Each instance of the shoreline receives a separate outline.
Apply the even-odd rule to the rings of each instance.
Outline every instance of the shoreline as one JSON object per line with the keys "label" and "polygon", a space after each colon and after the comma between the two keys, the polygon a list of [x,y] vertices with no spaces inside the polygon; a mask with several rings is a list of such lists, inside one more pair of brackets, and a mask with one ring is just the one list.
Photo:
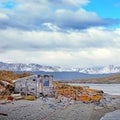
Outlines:
{"label": "shoreline", "polygon": [[80,101],[75,101],[73,100],[68,102],[68,99],[64,97],[64,100],[60,102],[58,99],[48,97],[46,100],[41,98],[36,99],[35,101],[21,100],[14,101],[10,103],[2,104],[2,101],[0,101],[0,113],[6,114],[6,116],[0,114],[0,120],[17,120],[21,119],[30,120],[36,119],[35,120],[74,120],[100,120],[100,118],[104,116],[107,113],[120,109],[120,96],[113,95],[109,95],[105,94],[104,97],[105,98],[101,100],[99,104],[91,103],[84,103]]}

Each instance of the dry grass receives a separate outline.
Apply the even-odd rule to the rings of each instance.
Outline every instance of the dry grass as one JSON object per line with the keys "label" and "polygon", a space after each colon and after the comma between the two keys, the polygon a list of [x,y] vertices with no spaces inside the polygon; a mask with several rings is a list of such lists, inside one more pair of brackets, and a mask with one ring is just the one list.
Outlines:
{"label": "dry grass", "polygon": [[2,70],[0,72],[0,80],[6,81],[10,83],[12,83],[12,79],[13,80],[24,77],[29,76],[32,74],[28,73],[17,74],[12,71],[8,71]]}
{"label": "dry grass", "polygon": [[34,101],[36,99],[35,96],[27,95],[29,96],[24,96],[24,99],[27,100]]}

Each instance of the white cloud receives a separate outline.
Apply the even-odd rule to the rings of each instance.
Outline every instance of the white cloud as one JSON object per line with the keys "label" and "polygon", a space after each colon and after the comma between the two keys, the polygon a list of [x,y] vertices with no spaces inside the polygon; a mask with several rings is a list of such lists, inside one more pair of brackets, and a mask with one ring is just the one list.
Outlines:
{"label": "white cloud", "polygon": [[43,27],[46,27],[50,30],[54,32],[60,31],[60,28],[59,27],[54,25],[50,23],[45,23],[44,22]]}
{"label": "white cloud", "polygon": [[89,0],[62,0],[63,3],[65,4],[65,3],[69,5],[76,6],[80,6],[85,5],[89,3]]}
{"label": "white cloud", "polygon": [[[100,65],[111,64],[119,63],[120,59],[119,55],[120,51],[120,29],[110,30],[104,27],[97,27],[102,26],[117,24],[119,20],[109,19],[105,19],[100,17],[93,11],[88,11],[82,8],[83,5],[86,5],[91,1],[87,0],[30,0],[27,2],[24,0],[12,0],[15,2],[14,7],[10,9],[5,8],[0,8],[1,12],[0,13],[0,55],[0,60],[10,62],[27,62],[25,63],[31,62],[50,65],[75,66]],[[2,0],[4,3],[6,1]],[[117,60],[116,58],[117,55]]]}
{"label": "white cloud", "polygon": [[70,0],[70,3],[71,1],[74,5],[76,2],[77,6],[78,4],[85,5],[89,3],[91,1],[89,0],[74,0],[74,3],[73,0]]}
{"label": "white cloud", "polygon": [[[0,24],[0,28],[3,29],[11,27],[11,28],[15,28],[29,31],[34,30],[48,30],[49,32],[49,29],[43,27],[44,24],[48,23],[57,27],[64,31],[69,29],[78,30],[85,29],[96,26],[100,26],[117,25],[120,23],[120,21],[116,19],[111,19],[107,20],[99,16],[93,11],[88,11],[84,9],[83,10],[83,5],[87,5],[89,2],[89,0],[56,0],[58,1],[54,0],[29,0],[29,2],[27,2],[24,0],[13,0],[13,3],[10,4],[14,4],[14,7],[10,9],[7,9],[7,7],[1,8],[0,10],[5,14],[9,16],[9,19],[5,21]],[[7,5],[6,6],[11,3],[6,2],[7,3],[3,2]]]}
{"label": "white cloud", "polygon": [[[82,51],[74,52],[64,51],[66,52],[60,51],[33,51],[27,52],[29,51],[24,51],[24,52],[20,50],[10,51],[5,52],[7,53],[1,53],[0,55],[0,59],[5,62],[23,63],[37,63],[45,65],[59,66],[63,66],[65,67],[69,66],[82,67],[93,66],[97,66],[113,64],[120,64],[119,62],[120,60],[119,54],[120,50],[112,49],[111,50],[105,49],[93,49],[91,50]],[[117,60],[116,58],[117,55]]]}
{"label": "white cloud", "polygon": [[96,26],[98,25],[99,27],[100,23],[102,26],[103,22],[102,24],[103,20],[94,12],[89,12],[81,8],[75,11],[63,9],[57,9],[55,15],[55,22],[58,26],[63,27],[64,25],[64,28],[80,29],[83,29],[88,28],[92,26]]}
{"label": "white cloud", "polygon": [[[103,65],[114,64],[119,64],[120,58],[119,56],[120,50],[119,51],[120,45],[120,31],[119,29],[113,30],[108,30],[104,28],[91,28],[86,30],[80,31],[71,31],[64,33],[65,32],[61,32],[53,31],[55,32],[35,31],[25,31],[14,29],[8,29],[0,30],[0,49],[1,53],[0,56],[0,60],[8,62],[23,62],[37,63],[49,65],[75,66]],[[117,55],[117,60],[116,58]]]}
{"label": "white cloud", "polygon": [[5,20],[9,18],[6,14],[0,12],[0,20]]}
{"label": "white cloud", "polygon": [[[120,35],[120,31],[118,30],[113,31],[115,30],[110,31],[103,28],[91,28],[86,30],[80,31],[72,31],[64,33],[65,32],[61,32],[53,31],[55,32],[37,31],[25,31],[14,29],[0,30],[0,37],[1,35],[0,41],[2,41],[1,44],[1,46],[8,46],[9,49],[17,49],[28,50],[32,49],[39,50],[67,50],[71,51],[72,49],[77,50],[85,49],[92,48],[119,48],[120,46],[119,41],[120,43],[120,38],[119,40]],[[52,26],[51,30],[52,29],[55,29],[56,27]]]}

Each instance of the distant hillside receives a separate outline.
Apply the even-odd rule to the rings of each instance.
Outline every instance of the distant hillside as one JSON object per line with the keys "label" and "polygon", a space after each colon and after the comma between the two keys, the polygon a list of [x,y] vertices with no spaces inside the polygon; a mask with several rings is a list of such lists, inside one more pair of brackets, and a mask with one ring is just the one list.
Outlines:
{"label": "distant hillside", "polygon": [[120,74],[115,74],[107,77],[99,78],[82,79],[70,80],[65,80],[61,82],[68,83],[68,82],[71,83],[94,83],[98,84],[96,83],[101,84],[112,84],[113,83],[120,84]]}
{"label": "distant hillside", "polygon": [[24,77],[29,76],[32,74],[28,73],[17,74],[11,71],[9,71],[1,70],[0,73],[0,81],[6,81],[10,83],[12,83],[12,79],[13,80]]}
{"label": "distant hillside", "polygon": [[100,67],[88,67],[82,68],[78,66],[75,69],[74,67],[66,68],[58,66],[48,66],[37,64],[31,63],[31,64],[15,63],[8,63],[0,62],[0,70],[4,70],[15,71],[30,71],[34,72],[37,71],[52,72],[76,72],[88,74],[105,74],[116,73],[120,73],[120,65],[112,65]]}

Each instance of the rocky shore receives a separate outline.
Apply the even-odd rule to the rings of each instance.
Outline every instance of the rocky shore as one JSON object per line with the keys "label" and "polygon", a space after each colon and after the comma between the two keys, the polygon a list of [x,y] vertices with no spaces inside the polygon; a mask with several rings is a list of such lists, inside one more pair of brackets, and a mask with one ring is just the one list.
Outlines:
{"label": "rocky shore", "polygon": [[57,99],[48,97],[46,98],[41,98],[41,97],[33,101],[25,100],[18,100],[6,103],[7,102],[1,101],[0,102],[0,120],[20,120],[24,119],[25,120],[34,120],[32,119],[39,120],[100,120],[106,113],[111,112],[116,110],[120,110],[120,96],[107,95],[103,95],[105,96],[98,102],[100,103],[85,103],[81,101],[79,101],[71,100],[65,97],[60,98]]}

